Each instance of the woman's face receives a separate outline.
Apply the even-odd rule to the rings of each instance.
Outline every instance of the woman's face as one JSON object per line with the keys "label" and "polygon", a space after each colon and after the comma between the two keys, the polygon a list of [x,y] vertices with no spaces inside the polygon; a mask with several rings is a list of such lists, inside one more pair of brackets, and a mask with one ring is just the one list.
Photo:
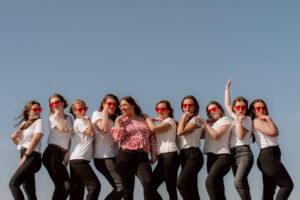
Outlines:
{"label": "woman's face", "polygon": [[194,114],[195,108],[194,101],[191,99],[185,99],[183,102],[182,106],[183,110],[184,113],[189,114]]}
{"label": "woman's face", "polygon": [[237,116],[244,116],[247,110],[247,106],[245,102],[241,101],[237,101],[235,104],[234,108],[233,108]]}
{"label": "woman's face", "polygon": [[254,110],[252,111],[255,115],[256,118],[263,115],[266,115],[266,107],[264,103],[260,102],[255,102],[253,106],[254,106]]}
{"label": "woman's face", "polygon": [[135,114],[134,107],[134,106],[129,103],[125,100],[121,100],[120,105],[120,109],[122,113],[123,114],[127,116],[128,117],[129,117]]}
{"label": "woman's face", "polygon": [[28,118],[29,120],[38,119],[40,116],[41,111],[42,113],[42,108],[39,108],[41,107],[37,104],[35,104],[31,106],[31,108],[28,113]]}
{"label": "woman's face", "polygon": [[50,99],[50,101],[49,105],[52,110],[52,111],[56,112],[65,110],[64,109],[64,102],[61,101],[60,98],[56,97],[54,97]]}
{"label": "woman's face", "polygon": [[169,115],[170,111],[166,109],[168,108],[167,107],[166,103],[159,103],[156,108],[157,113],[159,118],[166,119]]}
{"label": "woman's face", "polygon": [[106,109],[108,114],[110,115],[114,114],[117,106],[117,103],[115,99],[113,98],[107,98],[106,102],[104,103],[103,104],[103,108]]}
{"label": "woman's face", "polygon": [[215,120],[219,120],[217,119],[221,118],[222,114],[221,110],[219,109],[217,105],[213,104],[210,104],[208,107],[207,111],[211,119]]}
{"label": "woman's face", "polygon": [[88,109],[85,104],[78,104],[73,108],[73,112],[77,119],[78,118],[82,118],[86,116],[86,112]]}

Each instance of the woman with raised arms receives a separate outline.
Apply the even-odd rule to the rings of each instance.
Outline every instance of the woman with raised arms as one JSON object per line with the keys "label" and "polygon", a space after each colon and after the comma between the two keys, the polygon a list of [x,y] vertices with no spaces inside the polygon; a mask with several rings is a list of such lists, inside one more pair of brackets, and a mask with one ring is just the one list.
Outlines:
{"label": "woman with raised arms", "polygon": [[24,189],[26,193],[28,199],[33,200],[37,199],[36,193],[35,182],[35,173],[40,170],[42,164],[41,155],[40,148],[41,150],[41,142],[44,132],[45,127],[44,122],[40,117],[40,113],[43,112],[39,102],[33,100],[26,103],[21,115],[17,119],[21,118],[21,121],[15,126],[19,126],[18,130],[12,134],[12,140],[17,146],[20,153],[21,159],[19,163],[18,167],[16,171],[10,180],[9,185],[12,195],[15,200],[24,200],[24,196],[22,191],[19,187],[23,184]]}

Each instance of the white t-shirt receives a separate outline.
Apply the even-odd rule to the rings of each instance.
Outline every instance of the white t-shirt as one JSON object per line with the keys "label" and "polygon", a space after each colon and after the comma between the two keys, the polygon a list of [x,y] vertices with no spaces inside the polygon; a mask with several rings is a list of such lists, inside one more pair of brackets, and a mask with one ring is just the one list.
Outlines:
{"label": "white t-shirt", "polygon": [[177,127],[174,119],[168,117],[161,123],[168,123],[170,124],[172,128],[166,132],[162,133],[156,134],[155,135],[157,142],[157,153],[158,155],[162,153],[174,152],[178,150],[176,144],[176,135]]}
{"label": "white t-shirt", "polygon": [[62,119],[62,120],[67,126],[70,131],[71,132],[65,133],[61,132],[54,126],[57,126],[57,122],[55,119],[54,114],[53,114],[49,116],[49,120],[48,120],[50,131],[48,138],[48,144],[54,144],[59,146],[65,149],[66,151],[68,148],[69,142],[71,138],[71,135],[73,126],[72,117],[69,115],[67,115],[67,119]]}
{"label": "white t-shirt", "polygon": [[[230,154],[229,144],[230,130],[230,128],[227,133],[224,133],[222,137],[217,139],[213,139],[211,135],[206,131],[205,136],[204,153],[224,154]],[[232,121],[227,117],[224,116],[215,122],[212,127],[214,129],[219,128],[217,127],[228,125],[232,125]]]}
{"label": "white t-shirt", "polygon": [[237,146],[248,145],[251,143],[252,127],[252,121],[250,117],[248,116],[243,120],[242,125],[242,126],[248,130],[248,131],[242,140],[238,139],[237,136],[237,124],[236,119],[237,121],[237,116],[234,114],[232,114],[232,119],[233,117],[234,121],[231,131],[230,136],[230,147],[232,148]]}
{"label": "white t-shirt", "polygon": [[111,129],[114,125],[114,123],[111,119],[110,122],[110,131],[109,129],[108,133],[104,133],[94,126],[94,124],[97,120],[102,119],[102,113],[98,111],[94,111],[91,119],[95,132],[94,150],[93,155],[94,158],[109,158],[116,157],[118,152],[118,146],[116,142],[112,139]]}
{"label": "white t-shirt", "polygon": [[253,129],[254,137],[255,135],[255,140],[261,150],[262,149],[268,147],[277,146],[279,145],[278,138],[278,136],[274,137],[268,136],[259,131],[255,129]]}
{"label": "white t-shirt", "polygon": [[92,158],[93,150],[93,144],[94,137],[84,134],[84,132],[88,127],[88,121],[84,119],[82,119],[76,118],[73,125],[74,133],[73,132],[73,137],[75,144],[76,145],[74,150],[71,155],[70,160],[79,159],[88,160],[89,162]]}
{"label": "white t-shirt", "polygon": [[194,117],[187,123],[192,123],[197,125],[201,127],[194,130],[190,133],[180,136],[176,137],[178,138],[178,146],[180,150],[192,147],[197,147],[199,148],[201,144],[200,136],[201,136],[202,127],[202,123]]}
{"label": "white t-shirt", "polygon": [[[45,125],[43,120],[42,119],[38,119],[33,123],[26,129],[22,131],[22,135],[21,138],[22,138],[19,145],[18,146],[18,151],[20,147],[28,148],[31,142],[34,137],[34,134],[39,133],[45,134],[44,133],[45,129]],[[34,151],[40,153],[41,145],[41,140],[38,145],[35,147]]]}

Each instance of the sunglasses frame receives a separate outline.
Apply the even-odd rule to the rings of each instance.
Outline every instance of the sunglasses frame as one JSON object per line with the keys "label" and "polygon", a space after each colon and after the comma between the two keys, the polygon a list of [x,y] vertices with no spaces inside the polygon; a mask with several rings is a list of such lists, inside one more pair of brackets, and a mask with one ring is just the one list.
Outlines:
{"label": "sunglasses frame", "polygon": [[190,107],[188,108],[193,108],[194,106],[193,102],[192,104],[182,104],[182,107],[185,108]]}
{"label": "sunglasses frame", "polygon": [[218,109],[218,107],[213,107],[215,108],[209,109],[206,111],[210,114],[211,114],[213,110],[214,114]]}
{"label": "sunglasses frame", "polygon": [[49,103],[49,107],[53,108],[55,106],[59,106],[61,102],[62,101],[54,101],[56,102]]}
{"label": "sunglasses frame", "polygon": [[41,108],[32,108],[31,110],[36,113],[40,113],[44,110]]}
{"label": "sunglasses frame", "polygon": [[84,107],[80,108],[74,109],[80,113],[84,112],[83,111],[87,112],[88,108],[89,107]]}
{"label": "sunglasses frame", "polygon": [[247,106],[234,106],[235,110],[240,111],[241,110],[246,111],[247,110]]}
{"label": "sunglasses frame", "polygon": [[260,110],[266,111],[266,106],[260,106],[262,107],[258,106],[254,108],[256,109],[255,110],[259,112],[262,111]]}
{"label": "sunglasses frame", "polygon": [[168,109],[166,107],[160,108],[157,107],[155,108],[156,112],[160,112],[158,111],[163,112],[164,112]]}

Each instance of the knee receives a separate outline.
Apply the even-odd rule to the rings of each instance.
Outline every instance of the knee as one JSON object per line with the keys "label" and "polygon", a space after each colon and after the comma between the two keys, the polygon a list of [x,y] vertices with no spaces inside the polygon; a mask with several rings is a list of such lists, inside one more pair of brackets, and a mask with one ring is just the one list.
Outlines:
{"label": "knee", "polygon": [[183,177],[180,177],[177,181],[176,185],[177,187],[180,191],[184,189],[188,182],[188,179]]}
{"label": "knee", "polygon": [[209,191],[210,190],[214,188],[214,182],[213,178],[208,176],[205,182],[206,187]]}
{"label": "knee", "polygon": [[89,185],[88,187],[88,191],[92,193],[99,193],[101,189],[101,185],[99,181],[95,182]]}
{"label": "knee", "polygon": [[14,178],[11,178],[10,182],[9,183],[9,188],[12,189],[16,187],[18,187],[18,186]]}
{"label": "knee", "polygon": [[291,179],[285,187],[287,189],[285,190],[292,191],[294,187],[294,184],[292,180]]}
{"label": "knee", "polygon": [[234,185],[237,190],[238,190],[242,189],[244,185],[243,184],[242,180],[238,179],[235,179],[234,181]]}

